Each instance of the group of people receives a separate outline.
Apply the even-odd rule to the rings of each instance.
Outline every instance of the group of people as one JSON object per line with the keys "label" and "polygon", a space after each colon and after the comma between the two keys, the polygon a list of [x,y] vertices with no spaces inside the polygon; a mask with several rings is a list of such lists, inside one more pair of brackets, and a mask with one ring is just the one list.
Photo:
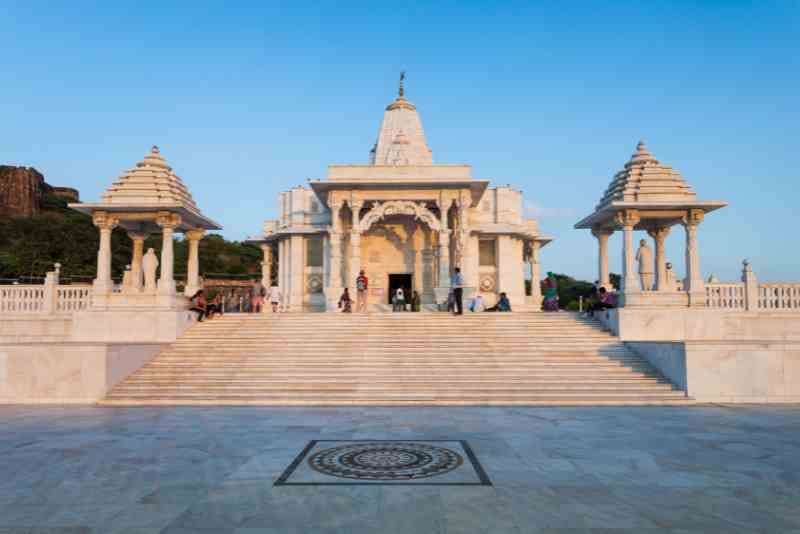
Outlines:
{"label": "group of people", "polygon": [[[464,280],[460,268],[455,268],[451,280],[451,288],[448,295],[447,310],[455,315],[462,315],[464,311],[463,296]],[[406,299],[406,292],[401,286],[394,291],[392,298],[393,311],[407,311],[409,305],[412,312],[417,312],[421,310],[421,300],[417,290],[412,290],[410,299]],[[511,304],[507,294],[503,292],[494,306],[486,308],[484,304],[482,295],[476,296],[472,301],[469,308],[470,312],[511,312]],[[366,313],[369,284],[365,271],[361,270],[356,280],[357,302],[357,312]],[[338,303],[338,307],[342,313],[353,313],[353,301],[348,288],[344,288]]]}
{"label": "group of people", "polygon": [[[219,291],[209,302],[203,289],[198,291],[191,297],[191,311],[195,312],[199,321],[221,315],[226,311],[247,311],[260,314],[263,310],[265,305],[269,304],[273,312],[279,312],[282,296],[280,289],[274,280],[267,289],[258,279],[244,295],[233,294],[225,296]],[[455,267],[451,280],[451,287],[447,302],[447,311],[457,315],[463,315],[463,296],[464,280],[460,269]],[[588,301],[587,314],[593,316],[594,312],[617,307],[617,295],[603,287],[598,287]],[[559,311],[557,278],[553,272],[548,272],[546,277],[542,282],[544,311]],[[483,296],[479,294],[473,298],[469,306],[469,312],[512,312],[510,300],[506,292],[501,292],[495,305],[487,308],[484,303]],[[410,311],[421,311],[421,300],[417,290],[412,291],[410,299],[406,299],[405,289],[398,287],[392,296],[393,311],[406,311],[410,305]],[[363,313],[367,311],[369,280],[363,269],[355,280],[356,294],[355,307],[357,312]],[[352,313],[354,303],[348,288],[344,288],[343,292],[338,302],[338,306],[341,312]]]}
{"label": "group of people", "polygon": [[274,281],[268,289],[258,280],[253,283],[252,287],[242,293],[235,291],[226,295],[218,291],[210,301],[202,288],[190,297],[191,306],[190,310],[196,313],[198,322],[204,319],[210,319],[217,315],[221,315],[226,312],[241,312],[260,313],[264,310],[265,302],[270,304],[273,312],[277,312],[281,302],[281,291]]}

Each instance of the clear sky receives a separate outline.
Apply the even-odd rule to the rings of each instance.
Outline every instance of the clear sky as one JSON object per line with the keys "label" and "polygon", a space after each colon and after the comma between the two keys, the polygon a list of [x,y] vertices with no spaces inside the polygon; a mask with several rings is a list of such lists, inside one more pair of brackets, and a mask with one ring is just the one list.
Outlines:
{"label": "clear sky", "polygon": [[[85,200],[96,200],[109,183],[157,143],[207,215],[224,224],[226,237],[239,240],[260,230],[262,220],[276,216],[276,192],[325,175],[328,163],[366,163],[385,106],[395,97],[399,70],[407,69],[407,97],[417,105],[436,163],[471,163],[475,176],[521,188],[542,229],[557,239],[542,252],[543,268],[596,279],[596,242],[587,231],[572,230],[574,222],[590,213],[616,171],[627,161],[641,137],[656,157],[680,171],[703,199],[728,200],[731,206],[708,216],[699,229],[703,273],[738,279],[741,259],[749,257],[762,280],[800,280],[800,254],[797,250],[800,108],[800,2],[793,0],[526,2],[300,2],[53,2],[0,0],[0,162],[39,168],[50,184],[77,187]],[[668,239],[668,257],[683,274],[683,231],[677,226]],[[619,271],[621,240],[618,232],[611,240],[612,270]]]}

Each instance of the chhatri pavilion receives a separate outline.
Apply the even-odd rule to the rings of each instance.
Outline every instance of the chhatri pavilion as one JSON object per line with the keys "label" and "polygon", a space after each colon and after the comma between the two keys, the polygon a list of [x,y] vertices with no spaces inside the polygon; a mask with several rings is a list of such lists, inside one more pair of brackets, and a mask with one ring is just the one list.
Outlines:
{"label": "chhatri pavilion", "polygon": [[522,193],[508,186],[491,187],[488,180],[473,178],[469,164],[434,164],[416,106],[405,98],[402,75],[397,98],[386,107],[376,142],[369,154],[369,164],[329,165],[327,180],[310,180],[307,187],[299,186],[278,195],[279,219],[265,221],[262,234],[248,241],[260,243],[264,252],[263,284],[277,283],[283,295],[282,307],[288,311],[334,311],[345,286],[353,290],[359,270],[364,270],[370,281],[368,301],[371,309],[384,309],[399,286],[409,295],[415,290],[426,308],[446,301],[454,268],[460,267],[465,281],[464,298],[482,294],[487,304],[494,303],[501,292],[507,293],[515,310],[539,309],[541,299],[539,283],[525,284],[526,279],[539,280],[539,249],[553,239],[540,233],[536,220],[523,217]]}

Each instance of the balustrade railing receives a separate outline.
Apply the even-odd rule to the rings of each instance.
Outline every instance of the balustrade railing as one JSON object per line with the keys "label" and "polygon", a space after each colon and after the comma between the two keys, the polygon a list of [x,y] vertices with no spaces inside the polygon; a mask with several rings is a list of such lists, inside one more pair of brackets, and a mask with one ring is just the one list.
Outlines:
{"label": "balustrade railing", "polygon": [[793,311],[800,312],[800,282],[786,283],[758,283],[755,275],[746,259],[743,263],[742,282],[724,282],[710,281],[705,285],[706,297],[706,307],[713,308],[753,311]]}
{"label": "balustrade railing", "polygon": [[760,309],[769,310],[793,310],[800,311],[800,283],[767,283],[758,285],[758,304]]}
{"label": "balustrade railing", "polygon": [[65,313],[84,310],[90,306],[91,300],[91,285],[85,285],[81,286],[77,285],[66,285],[64,286],[58,286],[56,290],[57,297],[56,302],[56,312],[61,313]]}
{"label": "balustrade railing", "polygon": [[40,313],[45,311],[45,285],[11,285],[9,286],[0,286],[0,313]]}
{"label": "balustrade railing", "polygon": [[743,283],[709,283],[706,287],[706,306],[712,308],[735,309],[746,309],[745,292],[745,287]]}
{"label": "balustrade railing", "polygon": [[0,285],[0,314],[65,314],[88,309],[91,302],[91,285],[59,285],[59,278],[60,264],[55,264],[55,270],[47,273],[43,284],[24,284]]}

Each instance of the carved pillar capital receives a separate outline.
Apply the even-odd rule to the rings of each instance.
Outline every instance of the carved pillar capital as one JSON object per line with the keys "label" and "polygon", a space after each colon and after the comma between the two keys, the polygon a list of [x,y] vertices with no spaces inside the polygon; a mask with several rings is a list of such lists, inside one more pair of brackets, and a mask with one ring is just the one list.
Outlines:
{"label": "carved pillar capital", "polygon": [[690,209],[682,218],[682,224],[686,227],[692,226],[696,227],[698,225],[703,221],[705,214],[704,210],[696,209]]}
{"label": "carved pillar capital", "polygon": [[185,232],[186,239],[190,241],[197,241],[201,240],[204,236],[206,232],[204,229],[192,229]]}
{"label": "carved pillar capital", "polygon": [[127,234],[130,239],[134,242],[138,241],[142,241],[146,240],[149,234],[148,234],[144,232],[128,231]]}
{"label": "carved pillar capital", "polygon": [[116,227],[119,223],[119,219],[113,216],[107,212],[101,211],[92,213],[92,218],[93,224],[97,227],[102,230],[104,229],[111,230]]}
{"label": "carved pillar capital", "polygon": [[598,239],[607,239],[614,233],[614,229],[594,228],[591,229],[591,234]]}
{"label": "carved pillar capital", "polygon": [[159,212],[156,217],[155,221],[157,225],[163,229],[173,229],[181,224],[181,219],[180,215],[168,212]]}
{"label": "carved pillar capital", "polygon": [[631,227],[635,226],[641,219],[638,210],[628,209],[615,213],[615,222],[618,226],[622,228]]}
{"label": "carved pillar capital", "polygon": [[661,227],[659,228],[653,228],[647,230],[648,235],[657,241],[662,241],[669,235],[671,231],[671,227]]}

